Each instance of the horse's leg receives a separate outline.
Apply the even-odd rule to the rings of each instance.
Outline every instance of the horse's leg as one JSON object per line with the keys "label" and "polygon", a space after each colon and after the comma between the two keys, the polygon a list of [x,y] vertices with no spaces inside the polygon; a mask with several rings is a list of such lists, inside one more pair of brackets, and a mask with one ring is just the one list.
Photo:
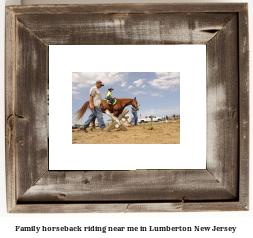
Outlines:
{"label": "horse's leg", "polygon": [[118,114],[118,111],[114,111],[113,114],[116,118]]}
{"label": "horse's leg", "polygon": [[124,116],[124,117],[127,122],[128,126],[130,126],[131,125],[126,116]]}
{"label": "horse's leg", "polygon": [[95,118],[91,123],[91,132],[94,128],[95,130]]}
{"label": "horse's leg", "polygon": [[95,129],[95,118],[92,122],[93,125],[92,126],[93,129]]}
{"label": "horse's leg", "polygon": [[[91,132],[94,128],[95,130],[95,121],[96,117],[92,122],[91,120]],[[93,116],[92,115],[92,113],[91,113],[89,117]]]}

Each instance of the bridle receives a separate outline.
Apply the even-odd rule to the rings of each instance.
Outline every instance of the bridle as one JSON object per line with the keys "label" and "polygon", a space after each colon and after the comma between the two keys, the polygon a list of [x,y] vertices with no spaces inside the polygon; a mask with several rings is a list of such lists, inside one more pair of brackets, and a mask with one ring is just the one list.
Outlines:
{"label": "bridle", "polygon": [[134,101],[130,104],[134,107],[137,108],[137,100],[135,99],[132,100]]}

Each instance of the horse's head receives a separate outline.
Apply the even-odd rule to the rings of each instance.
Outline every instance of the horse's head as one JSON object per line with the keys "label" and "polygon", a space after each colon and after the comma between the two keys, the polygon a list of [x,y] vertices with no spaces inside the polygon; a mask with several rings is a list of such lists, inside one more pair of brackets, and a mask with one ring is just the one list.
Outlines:
{"label": "horse's head", "polygon": [[132,102],[131,105],[136,108],[138,108],[138,103],[136,99],[136,97],[135,97]]}

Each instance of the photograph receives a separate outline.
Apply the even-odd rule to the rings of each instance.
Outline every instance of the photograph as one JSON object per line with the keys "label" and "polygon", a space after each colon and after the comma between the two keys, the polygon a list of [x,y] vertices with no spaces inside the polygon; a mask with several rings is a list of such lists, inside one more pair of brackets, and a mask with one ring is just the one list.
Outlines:
{"label": "photograph", "polygon": [[[5,74],[4,98],[5,102],[5,157],[4,171],[6,212],[23,216],[30,215],[61,216],[66,214],[95,217],[96,213],[104,216],[104,220],[70,219],[71,226],[81,226],[86,233],[87,227],[112,227],[116,233],[118,227],[148,228],[147,232],[174,231],[197,232],[190,234],[226,236],[228,232],[239,234],[240,229],[248,230],[251,226],[237,226],[235,217],[245,218],[252,217],[250,180],[249,91],[249,27],[247,3],[172,3],[147,3],[143,4],[97,4],[9,6],[5,8]],[[69,226],[66,221],[54,219],[50,225],[49,218],[45,223],[36,221],[29,226],[50,232],[52,227]],[[116,213],[129,218],[131,224],[118,219],[112,225],[103,213]],[[150,216],[154,213],[171,219],[155,219],[144,222],[138,217],[145,215]],[[25,223],[12,221],[11,229],[18,234],[19,227],[27,227]],[[193,215],[212,219],[192,220]],[[129,216],[140,213],[135,221]],[[164,237],[176,233],[163,233]]]}
{"label": "photograph", "polygon": [[[49,162],[49,170],[125,170],[148,169],[206,169],[206,163],[206,64],[206,46],[202,45],[165,46],[155,45],[150,46],[114,45],[81,45],[51,45],[49,49]],[[121,160],[116,156],[112,156],[106,160],[102,159],[108,150],[121,155]],[[165,150],[169,150],[169,158],[164,161],[164,154]],[[194,159],[188,160],[188,153],[194,153]],[[134,151],[134,156],[130,156],[127,150]],[[100,58],[96,57],[95,52],[100,52]],[[85,159],[90,156],[95,159],[89,160]],[[154,64],[153,58],[160,63]],[[141,158],[146,158],[145,164]],[[126,160],[130,163],[121,163]],[[172,159],[177,156],[177,160]]]}
{"label": "photograph", "polygon": [[73,72],[72,75],[72,143],[75,144],[180,144],[180,72]]}

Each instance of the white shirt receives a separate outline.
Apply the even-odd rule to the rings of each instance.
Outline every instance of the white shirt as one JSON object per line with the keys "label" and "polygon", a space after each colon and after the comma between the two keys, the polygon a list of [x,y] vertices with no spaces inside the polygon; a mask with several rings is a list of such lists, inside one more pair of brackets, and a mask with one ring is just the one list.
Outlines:
{"label": "white shirt", "polygon": [[93,105],[96,106],[100,106],[102,97],[102,95],[99,89],[95,86],[94,86],[90,89],[90,93],[89,93],[93,98]]}

